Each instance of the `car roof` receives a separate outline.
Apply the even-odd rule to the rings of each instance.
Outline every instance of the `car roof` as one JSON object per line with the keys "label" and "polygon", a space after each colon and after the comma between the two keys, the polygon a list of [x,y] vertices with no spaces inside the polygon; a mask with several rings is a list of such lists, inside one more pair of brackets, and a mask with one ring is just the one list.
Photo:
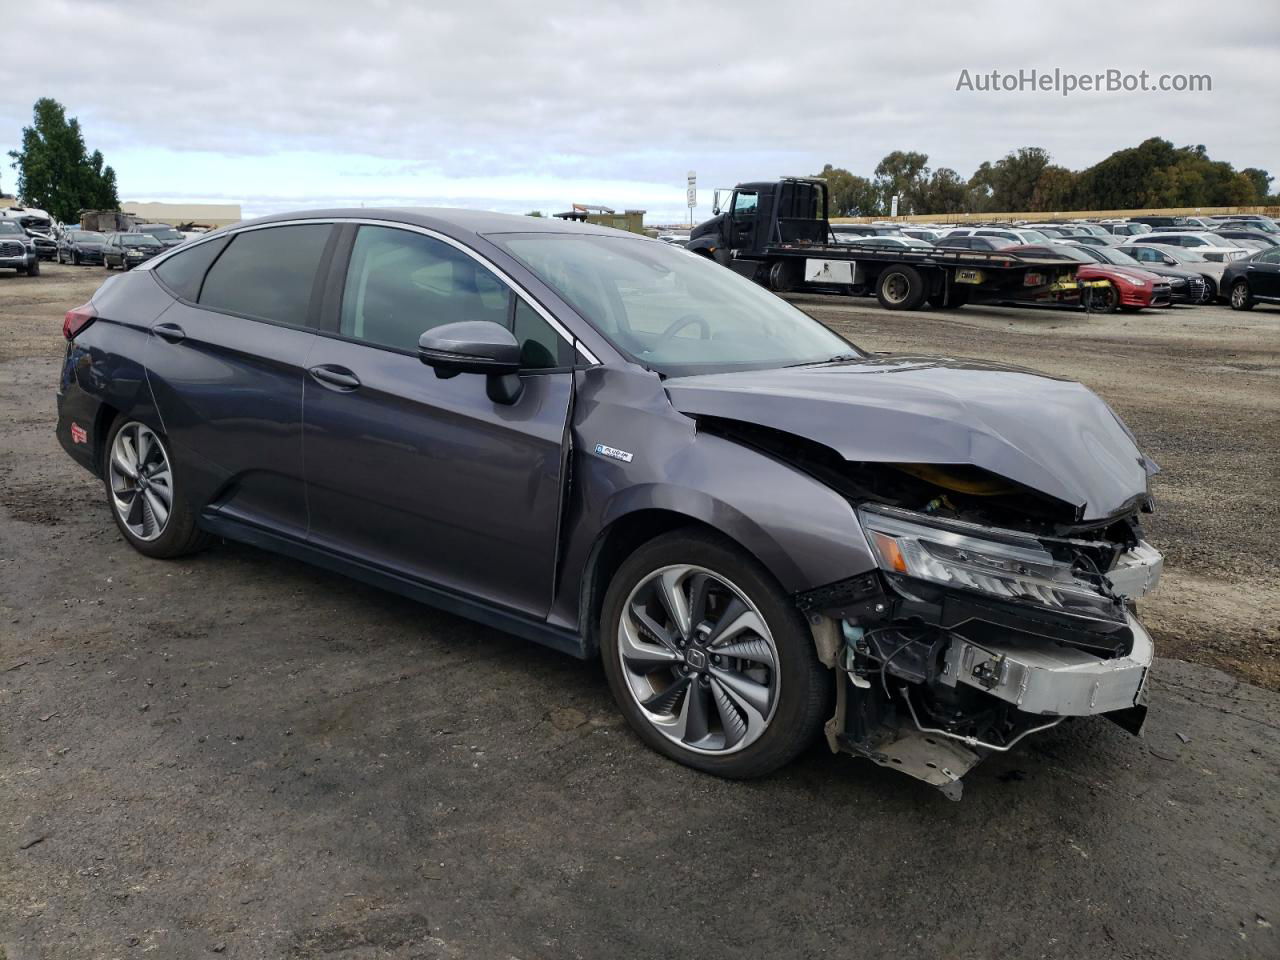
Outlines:
{"label": "car roof", "polygon": [[378,220],[422,227],[448,234],[467,234],[482,235],[513,233],[547,233],[589,235],[628,236],[643,240],[647,238],[608,226],[573,222],[549,217],[536,217],[460,208],[398,207],[305,209],[270,215],[240,222],[223,229],[237,230],[250,226],[306,219],[351,219]]}

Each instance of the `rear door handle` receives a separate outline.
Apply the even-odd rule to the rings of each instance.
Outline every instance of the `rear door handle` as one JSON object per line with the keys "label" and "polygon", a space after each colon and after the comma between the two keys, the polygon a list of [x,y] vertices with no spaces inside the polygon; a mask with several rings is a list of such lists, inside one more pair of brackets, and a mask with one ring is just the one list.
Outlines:
{"label": "rear door handle", "polygon": [[361,386],[360,380],[347,368],[335,365],[319,365],[308,370],[313,379],[325,386],[341,392],[353,391]]}
{"label": "rear door handle", "polygon": [[178,343],[185,339],[185,333],[181,327],[173,323],[161,323],[152,328],[152,332],[169,343]]}

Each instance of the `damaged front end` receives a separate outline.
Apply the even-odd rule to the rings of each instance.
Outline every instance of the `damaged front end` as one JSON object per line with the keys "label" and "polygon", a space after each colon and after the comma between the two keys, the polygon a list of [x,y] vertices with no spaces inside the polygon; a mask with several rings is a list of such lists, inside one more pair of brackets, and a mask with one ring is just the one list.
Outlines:
{"label": "damaged front end", "polygon": [[796,602],[809,618],[824,661],[837,672],[837,705],[826,731],[832,749],[864,757],[931,783],[953,800],[961,796],[961,777],[986,755],[1010,749],[1024,737],[1051,728],[1069,717],[1105,715],[1136,735],[1144,723],[1146,679],[1153,655],[1151,639],[1133,614],[1132,603],[1155,587],[1162,568],[1162,556],[1145,542],[1135,512],[1066,536],[1035,523],[1016,529],[986,525],[938,508],[934,500],[925,512],[865,501],[856,509],[879,570],[799,595]]}

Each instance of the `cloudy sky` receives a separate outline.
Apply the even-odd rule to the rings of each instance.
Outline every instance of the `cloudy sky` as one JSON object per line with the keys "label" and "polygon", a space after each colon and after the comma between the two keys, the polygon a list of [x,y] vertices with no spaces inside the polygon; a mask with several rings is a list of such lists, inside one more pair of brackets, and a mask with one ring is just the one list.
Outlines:
{"label": "cloudy sky", "polygon": [[[81,121],[90,149],[100,148],[117,171],[122,200],[241,201],[246,216],[317,205],[407,203],[553,211],[576,201],[648,209],[650,222],[682,218],[687,170],[699,174],[699,216],[710,215],[710,188],[742,180],[814,173],[827,161],[867,176],[891,149],[918,150],[967,177],[979,163],[1021,146],[1043,146],[1066,167],[1079,168],[1152,135],[1206,147],[1213,158],[1280,173],[1280,2],[1236,0],[1217,6],[1198,0],[1042,5],[1024,2],[709,2],[502,0],[436,3],[387,0],[213,0],[191,5],[147,0],[38,0],[7,19],[0,71],[0,152],[15,147],[37,97],[53,96]],[[1071,73],[1209,74],[1211,92],[987,92],[956,90],[961,75],[1055,69]],[[0,186],[12,191],[16,173],[0,167]]]}

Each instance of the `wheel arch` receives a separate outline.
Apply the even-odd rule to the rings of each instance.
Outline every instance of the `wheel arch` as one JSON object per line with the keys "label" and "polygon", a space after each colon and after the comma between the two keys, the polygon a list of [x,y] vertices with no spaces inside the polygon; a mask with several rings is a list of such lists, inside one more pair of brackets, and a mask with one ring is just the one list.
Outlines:
{"label": "wheel arch", "polygon": [[605,596],[614,575],[625,560],[643,545],[676,530],[687,529],[710,535],[739,550],[756,562],[777,581],[777,575],[769,562],[743,538],[734,536],[709,518],[667,507],[646,506],[632,510],[614,518],[597,536],[592,546],[581,583],[579,603],[579,625],[587,658],[599,655],[600,622]]}

